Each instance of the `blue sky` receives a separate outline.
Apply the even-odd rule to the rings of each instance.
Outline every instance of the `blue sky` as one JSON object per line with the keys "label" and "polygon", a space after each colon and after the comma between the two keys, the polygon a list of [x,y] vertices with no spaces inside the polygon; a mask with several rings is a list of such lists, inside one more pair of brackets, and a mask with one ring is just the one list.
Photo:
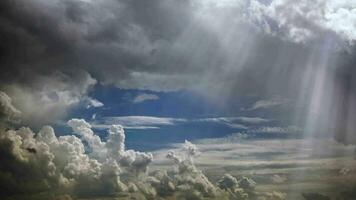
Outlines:
{"label": "blue sky", "polygon": [[[236,98],[233,103],[223,105],[196,92],[184,90],[169,92],[156,92],[148,90],[120,89],[109,86],[105,86],[97,84],[89,94],[90,98],[102,104],[95,105],[79,106],[72,110],[68,116],[68,119],[75,118],[82,118],[91,123],[94,129],[102,138],[106,138],[106,130],[113,124],[120,124],[124,126],[127,138],[127,147],[139,150],[152,150],[166,147],[174,143],[182,142],[187,139],[192,140],[207,138],[218,138],[233,134],[241,133],[255,139],[262,138],[266,139],[279,138],[297,138],[301,137],[302,132],[301,128],[291,123],[287,120],[281,117],[285,109],[290,107],[287,100],[279,98],[269,99],[260,99],[256,96],[251,96]],[[57,127],[63,129],[64,132],[69,131],[63,127]]]}

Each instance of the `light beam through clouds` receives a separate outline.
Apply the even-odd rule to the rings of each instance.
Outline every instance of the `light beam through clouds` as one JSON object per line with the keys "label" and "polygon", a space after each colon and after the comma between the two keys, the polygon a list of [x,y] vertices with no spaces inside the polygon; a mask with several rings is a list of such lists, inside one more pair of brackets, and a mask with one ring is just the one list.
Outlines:
{"label": "light beam through clouds", "polygon": [[[333,198],[356,199],[353,191],[355,187],[353,149],[356,142],[356,69],[356,0],[196,0],[168,0],[136,1],[114,0],[99,1],[85,0],[2,0],[0,4],[0,137],[0,197],[16,193],[36,195],[44,191],[50,193],[57,187],[60,198],[91,196],[90,191],[100,196],[145,199],[165,198],[188,199],[220,198],[231,199],[281,199],[324,198],[327,194]],[[185,142],[182,148],[173,152],[157,149],[153,154],[126,149],[124,141],[129,145],[144,146],[141,142],[149,137],[157,144],[165,143],[162,131],[174,141],[183,142],[184,137],[192,137],[193,142]],[[135,95],[127,101],[121,98],[118,90]],[[176,169],[172,171],[163,171],[157,167],[165,168],[174,164]],[[191,103],[195,96],[200,96],[199,102]],[[196,153],[198,148],[202,151],[201,159]],[[148,171],[150,163],[157,171]],[[168,142],[164,147],[175,145]],[[187,90],[191,95],[182,95]],[[344,174],[352,174],[349,179]]]}

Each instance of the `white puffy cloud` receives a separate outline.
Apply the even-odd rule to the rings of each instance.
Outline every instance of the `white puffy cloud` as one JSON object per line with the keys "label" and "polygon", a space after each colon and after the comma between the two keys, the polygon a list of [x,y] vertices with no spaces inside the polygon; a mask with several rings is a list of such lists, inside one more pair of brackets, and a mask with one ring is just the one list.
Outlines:
{"label": "white puffy cloud", "polygon": [[91,125],[84,120],[82,119],[70,119],[67,124],[72,128],[74,132],[78,134],[84,141],[88,143],[88,145],[91,149],[91,153],[96,157],[101,157],[105,154],[106,154],[104,146],[106,144],[102,142],[99,136],[94,134],[94,133],[91,129]]}
{"label": "white puffy cloud", "polygon": [[125,150],[124,142],[125,140],[125,136],[123,127],[120,125],[112,125],[108,131],[109,135],[108,136],[107,141],[105,145],[108,150],[108,154],[113,157],[119,157]]}
{"label": "white puffy cloud", "polygon": [[333,33],[339,36],[343,40],[349,42],[356,40],[356,23],[355,25],[356,17],[356,2],[352,0],[351,1],[343,0],[319,0],[313,1],[303,0],[299,1],[283,0],[274,0],[271,4],[265,7],[265,14],[277,22],[278,26],[276,32],[285,33],[288,38],[298,42],[305,42],[305,40],[316,39],[321,39],[320,37]]}
{"label": "white puffy cloud", "polygon": [[134,103],[141,103],[145,101],[152,100],[158,100],[159,98],[160,97],[154,94],[142,93],[144,94],[140,94],[136,96],[133,100]]}
{"label": "white puffy cloud", "polygon": [[[69,135],[56,137],[53,128],[49,126],[44,126],[36,135],[28,128],[22,128],[18,130],[10,130],[6,132],[1,132],[0,137],[0,142],[4,145],[0,153],[7,158],[2,165],[0,173],[13,173],[13,176],[18,176],[22,168],[29,168],[28,172],[29,176],[37,176],[27,181],[33,182],[36,186],[25,188],[21,188],[21,186],[13,186],[15,192],[33,190],[37,185],[43,190],[62,190],[65,192],[67,188],[81,195],[87,194],[91,192],[108,194],[111,192],[120,192],[124,191],[128,188],[120,181],[119,176],[125,170],[130,173],[140,174],[146,173],[147,167],[153,159],[152,154],[129,150],[125,150],[124,145],[125,136],[122,126],[118,125],[114,125],[108,130],[109,134],[107,142],[102,141],[91,129],[90,125],[83,120],[73,119],[67,122],[80,137]],[[13,181],[24,181],[21,176],[13,179]],[[12,164],[18,167],[14,169],[8,168]],[[45,186],[40,185],[41,182],[46,182]],[[91,186],[86,188],[87,183]]]}
{"label": "white puffy cloud", "polygon": [[217,197],[218,193],[217,189],[200,170],[197,169],[194,164],[193,159],[198,154],[198,150],[196,146],[189,141],[185,141],[180,150],[178,154],[173,151],[167,152],[169,153],[165,156],[170,159],[175,163],[177,170],[174,176],[174,180],[176,180],[176,186],[177,190],[181,192],[181,196],[185,199],[193,198],[193,196],[198,199],[202,199],[205,197]]}
{"label": "white puffy cloud", "polygon": [[93,107],[95,108],[104,106],[105,105],[101,102],[99,100],[88,97],[86,101],[87,101],[87,106],[86,106],[88,109],[92,107]]}
{"label": "white puffy cloud", "polygon": [[146,172],[147,167],[153,158],[152,154],[140,152],[132,150],[125,150],[125,139],[124,130],[121,125],[113,125],[109,128],[108,133],[107,142],[103,142],[97,134],[96,136],[91,129],[91,125],[82,119],[73,119],[68,121],[68,125],[74,130],[74,132],[80,135],[83,141],[85,141],[91,149],[89,154],[100,161],[107,159],[113,159],[124,166],[131,168],[134,171],[138,173],[142,172]]}

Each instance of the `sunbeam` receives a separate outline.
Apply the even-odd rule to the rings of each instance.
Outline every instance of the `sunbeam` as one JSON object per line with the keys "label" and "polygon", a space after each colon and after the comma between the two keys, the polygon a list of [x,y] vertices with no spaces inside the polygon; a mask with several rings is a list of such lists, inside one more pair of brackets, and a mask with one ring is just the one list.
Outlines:
{"label": "sunbeam", "polygon": [[171,200],[356,200],[356,195],[356,45],[356,0],[172,0],[57,0],[53,1],[35,0],[1,0],[0,8],[0,199],[69,200],[106,200],[110,199]]}

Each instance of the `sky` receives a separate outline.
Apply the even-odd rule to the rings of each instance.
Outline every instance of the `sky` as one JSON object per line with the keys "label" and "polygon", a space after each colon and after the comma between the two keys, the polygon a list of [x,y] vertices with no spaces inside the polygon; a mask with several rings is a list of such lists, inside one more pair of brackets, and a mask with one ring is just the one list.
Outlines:
{"label": "sky", "polygon": [[[52,0],[2,0],[0,4],[0,141],[3,145],[0,154],[5,158],[0,166],[0,188],[4,188],[0,197],[19,198],[15,193],[36,195],[38,191],[52,191],[57,186],[59,198],[81,198],[85,196],[111,195],[131,189],[145,198],[150,196],[136,191],[155,191],[161,198],[159,190],[149,181],[153,176],[148,168],[166,168],[165,154],[171,149],[186,152],[185,156],[166,154],[180,169],[184,166],[193,171],[189,176],[206,176],[197,172],[197,168],[202,167],[208,179],[214,181],[196,180],[203,185],[219,190],[228,190],[215,184],[225,172],[237,176],[241,156],[258,165],[266,159],[283,164],[286,155],[292,164],[284,168],[265,167],[268,172],[261,170],[265,165],[241,173],[262,181],[259,191],[250,191],[241,185],[243,181],[226,176],[222,179],[238,182],[250,199],[301,199],[303,191],[308,189],[308,184],[318,182],[311,193],[320,193],[341,183],[336,180],[326,187],[319,186],[326,181],[319,178],[291,181],[290,176],[297,176],[295,171],[287,171],[300,159],[305,159],[307,171],[302,167],[294,170],[309,178],[309,159],[320,165],[322,156],[334,163],[339,159],[346,165],[333,165],[318,172],[333,180],[342,168],[353,175],[356,117],[356,0],[169,0]],[[26,181],[36,183],[36,189],[25,185],[13,190],[1,184],[12,179],[14,184],[21,181],[21,174],[26,169],[31,169]],[[110,185],[111,191],[98,187],[91,195],[82,183],[94,177],[90,168],[97,169],[94,185]],[[226,145],[232,146],[226,159],[233,167],[212,164],[216,154],[222,156]],[[290,190],[269,185],[259,175],[271,176],[279,183],[287,178]],[[144,183],[139,184],[135,178],[133,171],[147,176]],[[254,157],[249,157],[249,149],[260,148]],[[39,163],[46,163],[46,175],[37,171],[44,166]],[[200,157],[191,149],[203,149]],[[296,145],[294,149],[285,149],[284,144]],[[110,173],[121,178],[107,180]],[[340,181],[355,182],[341,177]],[[200,195],[206,195],[203,191],[194,192]],[[180,198],[178,193],[171,198]],[[177,176],[187,177],[178,172]]]}

